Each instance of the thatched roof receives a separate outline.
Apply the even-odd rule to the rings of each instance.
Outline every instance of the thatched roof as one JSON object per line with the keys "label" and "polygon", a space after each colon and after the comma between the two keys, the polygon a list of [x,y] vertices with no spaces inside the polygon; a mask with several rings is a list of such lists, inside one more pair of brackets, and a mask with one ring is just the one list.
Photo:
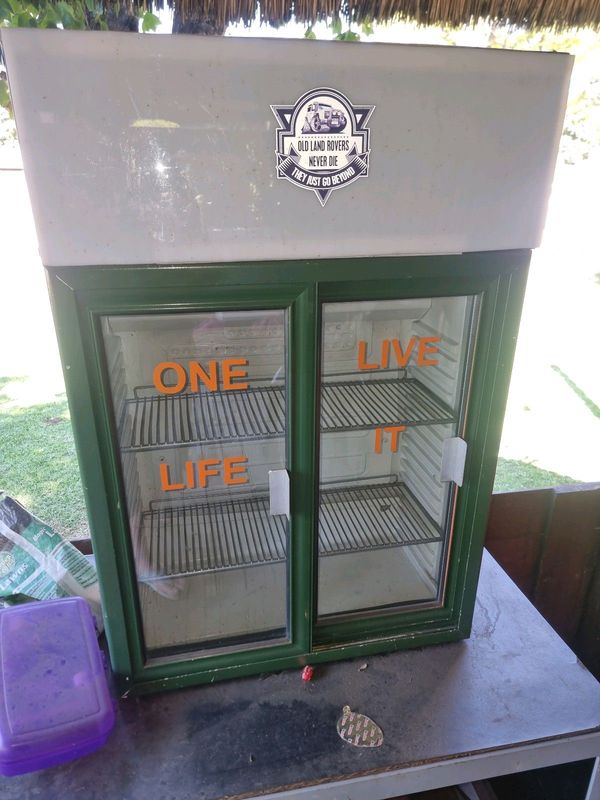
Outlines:
{"label": "thatched roof", "polygon": [[[300,22],[309,25],[321,20],[339,16],[359,23],[366,20],[383,22],[400,18],[417,21],[422,24],[438,24],[456,26],[473,23],[481,19],[531,28],[553,27],[560,28],[587,26],[600,27],[600,0],[260,0],[192,0],[153,0],[153,6],[160,8],[166,3],[175,10],[176,16],[183,20],[195,19],[200,26],[204,22],[218,31],[223,29],[230,23],[251,23],[259,11],[261,20],[275,26],[283,24],[293,16]],[[137,0],[141,6],[144,0]]]}

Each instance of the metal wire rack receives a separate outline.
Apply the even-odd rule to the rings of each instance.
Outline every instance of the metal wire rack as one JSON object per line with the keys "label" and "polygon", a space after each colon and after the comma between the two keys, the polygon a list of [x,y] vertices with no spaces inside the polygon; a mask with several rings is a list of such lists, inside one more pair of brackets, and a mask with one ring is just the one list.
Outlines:
{"label": "metal wire rack", "polygon": [[[126,401],[125,417],[127,424],[121,424],[121,451],[164,449],[213,442],[224,443],[242,440],[247,441],[282,437],[284,431],[285,417],[285,394],[282,386],[251,387],[243,391],[229,391],[193,394],[137,396]],[[455,418],[451,410],[415,379],[398,380],[342,381],[323,385],[321,404],[321,431],[325,433],[400,424],[409,425],[435,424],[452,422]]]}
{"label": "metal wire rack", "polygon": [[[156,508],[143,513],[141,535],[136,545],[136,558],[138,565],[142,565],[140,580],[149,580],[277,563],[285,560],[287,549],[287,522],[284,516],[270,516],[268,495],[171,508]],[[398,482],[391,484],[374,484],[358,487],[331,488],[322,492],[319,517],[319,554],[325,556],[442,541],[442,531],[426,514],[405,485]]]}

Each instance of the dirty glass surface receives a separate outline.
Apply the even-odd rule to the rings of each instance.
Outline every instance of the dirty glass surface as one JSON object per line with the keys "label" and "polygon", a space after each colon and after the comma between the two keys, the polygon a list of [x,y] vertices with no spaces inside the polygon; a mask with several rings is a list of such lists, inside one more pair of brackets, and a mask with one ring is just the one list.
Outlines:
{"label": "dirty glass surface", "polygon": [[464,447],[458,439],[462,423],[474,302],[469,296],[323,304],[321,353],[318,613],[321,620],[345,614],[414,608],[415,604],[435,604],[441,601],[451,533],[456,484],[444,477],[449,463]]}
{"label": "dirty glass surface", "polygon": [[285,515],[271,515],[268,495],[269,470],[286,468],[285,430],[287,413],[286,350],[287,319],[285,310],[104,317],[102,325],[146,649],[149,657],[167,656],[182,651],[211,651],[287,640],[287,595],[288,521]]}

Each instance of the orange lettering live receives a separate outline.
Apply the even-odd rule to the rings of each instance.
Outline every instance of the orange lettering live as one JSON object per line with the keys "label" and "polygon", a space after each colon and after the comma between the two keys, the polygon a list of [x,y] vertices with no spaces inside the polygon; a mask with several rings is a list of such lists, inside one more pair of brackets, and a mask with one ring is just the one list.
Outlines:
{"label": "orange lettering live", "polygon": [[404,351],[399,339],[384,339],[382,342],[379,362],[367,362],[367,341],[358,341],[358,368],[363,370],[370,369],[387,369],[390,365],[390,350],[392,348],[398,367],[405,368],[413,356],[413,363],[417,366],[436,366],[439,360],[426,357],[439,352],[439,347],[434,344],[442,339],[438,336],[418,337],[412,336],[409,341]]}

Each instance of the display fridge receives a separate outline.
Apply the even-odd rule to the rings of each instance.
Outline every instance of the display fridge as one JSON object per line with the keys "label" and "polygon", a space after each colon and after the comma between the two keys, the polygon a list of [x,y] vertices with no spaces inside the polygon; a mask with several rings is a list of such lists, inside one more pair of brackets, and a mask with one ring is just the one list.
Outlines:
{"label": "display fridge", "polygon": [[570,55],[436,47],[9,29],[2,36],[26,174],[51,295],[101,587],[110,659],[123,691],[148,691],[459,639],[469,635],[498,446],[530,251],[539,244],[561,128],[572,60]]}

